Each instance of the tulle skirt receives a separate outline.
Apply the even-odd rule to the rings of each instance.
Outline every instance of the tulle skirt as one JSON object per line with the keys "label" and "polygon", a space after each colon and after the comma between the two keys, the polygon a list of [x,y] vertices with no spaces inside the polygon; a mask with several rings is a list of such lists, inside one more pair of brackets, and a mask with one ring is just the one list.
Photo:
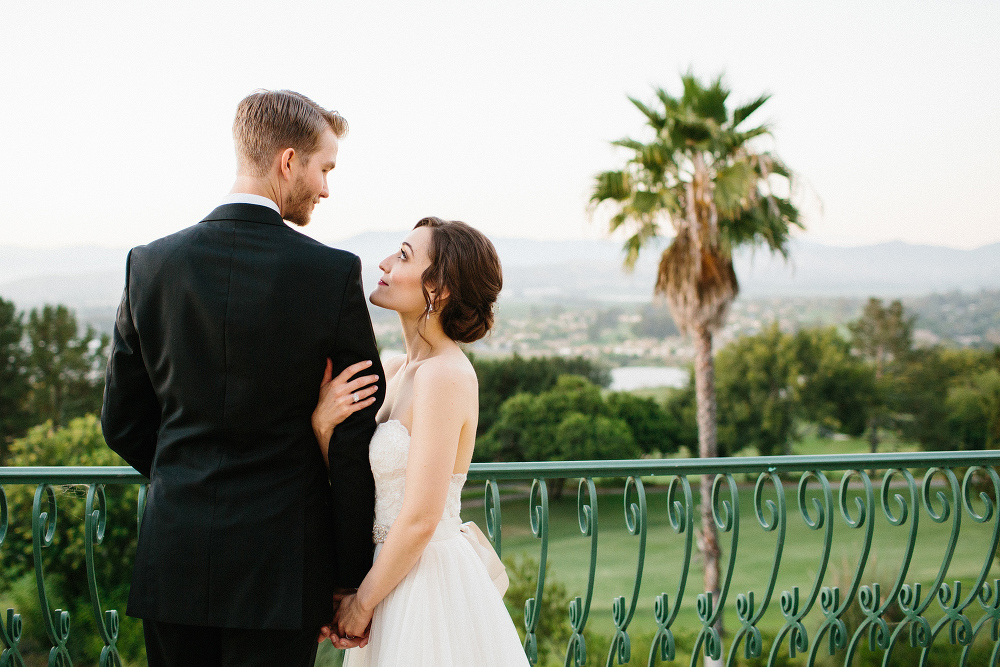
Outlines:
{"label": "tulle skirt", "polygon": [[[483,563],[470,544],[455,528],[429,542],[418,562],[402,581],[375,609],[369,643],[365,648],[347,650],[346,667],[529,667],[514,625]],[[376,561],[381,549],[379,544],[375,553]]]}

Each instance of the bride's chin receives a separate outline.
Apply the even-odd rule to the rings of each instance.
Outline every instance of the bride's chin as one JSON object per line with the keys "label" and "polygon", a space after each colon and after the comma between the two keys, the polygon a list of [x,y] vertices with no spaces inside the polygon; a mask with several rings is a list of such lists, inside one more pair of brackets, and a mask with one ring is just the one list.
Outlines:
{"label": "bride's chin", "polygon": [[369,302],[374,305],[381,308],[389,310],[396,310],[393,306],[382,299],[378,292],[378,288],[369,295]]}

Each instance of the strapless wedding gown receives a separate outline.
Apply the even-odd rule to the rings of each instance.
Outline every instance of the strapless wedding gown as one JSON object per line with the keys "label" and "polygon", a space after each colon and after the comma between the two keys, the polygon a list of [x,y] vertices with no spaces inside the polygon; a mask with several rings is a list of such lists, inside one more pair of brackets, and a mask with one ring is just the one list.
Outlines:
{"label": "strapless wedding gown", "polygon": [[[460,531],[460,495],[467,476],[456,473],[451,479],[444,512],[434,534],[415,566],[387,597],[375,608],[369,643],[365,648],[347,650],[346,667],[482,667],[527,667],[528,663],[514,625],[482,560]],[[369,454],[376,487],[375,560],[379,555],[385,535],[402,508],[410,437],[405,427],[395,419],[379,424],[371,440]]]}

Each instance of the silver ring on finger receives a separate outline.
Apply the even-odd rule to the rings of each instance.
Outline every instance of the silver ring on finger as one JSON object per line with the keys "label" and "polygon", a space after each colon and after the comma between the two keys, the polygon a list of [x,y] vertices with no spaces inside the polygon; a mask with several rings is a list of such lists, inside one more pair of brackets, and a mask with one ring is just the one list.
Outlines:
{"label": "silver ring on finger", "polygon": [[355,403],[359,402],[360,399],[358,393],[354,392],[352,396],[353,396],[353,403]]}

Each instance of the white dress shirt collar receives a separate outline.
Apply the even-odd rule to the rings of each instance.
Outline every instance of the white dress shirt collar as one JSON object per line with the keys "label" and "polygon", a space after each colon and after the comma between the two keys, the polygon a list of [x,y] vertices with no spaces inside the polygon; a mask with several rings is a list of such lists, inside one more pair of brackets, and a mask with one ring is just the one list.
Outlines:
{"label": "white dress shirt collar", "polygon": [[221,204],[251,204],[269,207],[280,215],[280,210],[277,204],[269,198],[257,195],[246,193],[231,193],[222,200]]}

